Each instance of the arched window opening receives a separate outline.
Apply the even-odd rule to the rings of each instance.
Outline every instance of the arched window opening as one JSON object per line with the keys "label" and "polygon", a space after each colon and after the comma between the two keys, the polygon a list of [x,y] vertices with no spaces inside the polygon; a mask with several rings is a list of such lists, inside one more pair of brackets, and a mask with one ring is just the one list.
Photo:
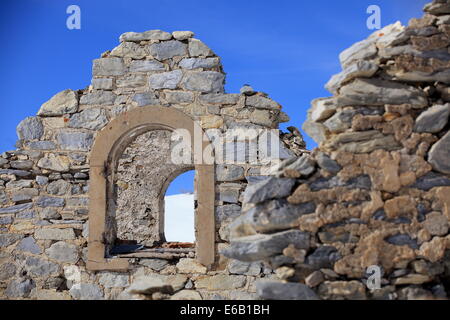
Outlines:
{"label": "arched window opening", "polygon": [[192,170],[184,173],[171,182],[165,196],[164,217],[165,215],[165,228],[164,232],[166,241],[170,243],[182,243],[187,244],[195,242],[195,218],[196,202],[194,190],[194,185],[195,171]]}

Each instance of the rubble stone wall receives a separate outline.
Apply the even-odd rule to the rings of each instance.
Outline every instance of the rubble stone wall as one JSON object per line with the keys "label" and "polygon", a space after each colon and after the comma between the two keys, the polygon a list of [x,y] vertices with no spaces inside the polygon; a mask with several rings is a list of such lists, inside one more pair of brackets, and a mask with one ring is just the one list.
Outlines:
{"label": "rubble stone wall", "polygon": [[[86,269],[89,226],[89,162],[91,149],[98,133],[114,118],[136,108],[151,108],[156,105],[179,110],[200,123],[202,129],[217,129],[221,134],[236,128],[276,129],[280,122],[288,121],[279,104],[247,86],[238,94],[224,94],[225,75],[219,58],[202,42],[187,31],[169,33],[157,30],[140,33],[129,32],[120,36],[120,45],[93,61],[93,80],[87,88],[79,90],[64,90],[42,105],[36,116],[26,118],[17,126],[18,141],[16,150],[3,153],[0,158],[0,299],[243,299],[256,298],[254,284],[255,279],[273,273],[259,262],[248,264],[217,256],[215,265],[209,270],[197,262],[194,254],[180,259],[130,259],[131,267],[127,272],[93,272]],[[135,139],[124,152],[117,169],[115,185],[117,198],[108,200],[115,209],[117,234],[149,245],[162,239],[157,227],[162,212],[158,202],[164,195],[161,191],[170,178],[188,168],[171,165],[166,162],[170,147],[169,132],[158,130],[145,133]],[[228,223],[241,213],[242,193],[247,184],[245,177],[268,172],[268,164],[250,164],[245,158],[235,163],[215,165],[216,190],[211,190],[211,195],[216,197],[216,247],[221,248],[228,242]],[[248,147],[241,142],[229,140],[223,149],[239,150],[238,155],[242,156]],[[296,133],[285,133],[282,140],[293,145],[303,146]],[[282,157],[290,157],[294,153],[282,146]]]}
{"label": "rubble stone wall", "polygon": [[[263,260],[276,271],[277,280],[259,281],[256,285],[258,296],[268,299],[446,299],[450,291],[450,239],[449,230],[450,208],[450,87],[450,0],[437,0],[425,6],[425,15],[419,19],[412,19],[407,27],[397,23],[375,32],[367,39],[353,45],[339,56],[343,71],[329,80],[326,87],[334,96],[314,100],[303,129],[321,145],[309,155],[289,159],[273,170],[273,176],[257,182],[251,181],[244,194],[243,215],[235,220],[230,228],[232,239],[230,247],[221,251],[226,256],[248,262]],[[372,266],[377,266],[381,272],[381,289],[371,290],[365,285],[374,273]]]}

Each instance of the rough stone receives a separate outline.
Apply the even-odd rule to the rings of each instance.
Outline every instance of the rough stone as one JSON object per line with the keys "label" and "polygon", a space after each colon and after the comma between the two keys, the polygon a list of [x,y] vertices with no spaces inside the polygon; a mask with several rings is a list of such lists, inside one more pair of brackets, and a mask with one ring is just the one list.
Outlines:
{"label": "rough stone", "polygon": [[100,287],[95,284],[83,283],[79,283],[74,285],[70,288],[69,292],[72,297],[73,298],[79,300],[102,300],[103,298],[103,293]]}
{"label": "rough stone", "polygon": [[181,60],[179,64],[181,68],[190,70],[195,69],[201,68],[208,69],[216,67],[218,67],[220,62],[218,58],[186,58],[182,60]]}
{"label": "rough stone", "polygon": [[33,237],[29,236],[21,240],[17,246],[16,245],[16,250],[23,252],[28,252],[34,254],[41,254],[42,252],[41,248],[39,247]]}
{"label": "rough stone", "polygon": [[[113,92],[109,91],[99,90],[98,91],[94,91],[81,96],[80,100],[80,104],[85,105],[111,105],[115,104],[116,96]],[[89,113],[84,117],[90,116],[92,117],[96,113]]]}
{"label": "rough stone", "polygon": [[278,254],[282,252],[284,248],[291,244],[300,249],[309,249],[309,234],[296,230],[287,231],[268,235],[256,235],[239,238],[231,240],[231,246],[225,249],[220,252],[227,257],[247,262],[258,261],[265,259]]}
{"label": "rough stone", "polygon": [[71,240],[75,239],[75,234],[73,230],[74,229],[69,228],[65,229],[47,228],[43,228],[43,229],[36,230],[35,234],[35,238],[38,240],[56,240],[60,241],[65,240]]}
{"label": "rough stone", "polygon": [[35,286],[35,283],[30,279],[24,279],[20,278],[12,281],[11,281],[6,289],[5,294],[7,297],[14,298],[24,298],[28,297],[31,291]]}
{"label": "rough stone", "polygon": [[450,159],[450,132],[442,137],[437,143],[435,143],[429,152],[429,156],[428,161],[432,165],[434,170],[446,174],[450,174],[450,162],[447,160]]}
{"label": "rough stone", "polygon": [[122,42],[128,41],[133,42],[137,42],[155,40],[163,40],[161,41],[169,40],[173,37],[171,34],[167,32],[159,30],[151,30],[139,33],[135,32],[127,32],[122,34],[119,39]]}
{"label": "rough stone", "polygon": [[295,179],[285,179],[279,178],[269,177],[255,184],[248,186],[244,194],[244,201],[250,203],[260,203],[267,200],[272,199],[281,198],[289,195],[295,183]]}
{"label": "rough stone", "polygon": [[182,76],[182,71],[180,70],[175,70],[173,71],[160,73],[151,75],[149,78],[149,82],[150,88],[155,89],[176,89],[181,80]]}
{"label": "rough stone", "polygon": [[195,91],[199,91],[205,93],[220,93],[224,91],[224,87],[225,77],[223,73],[212,71],[204,71],[202,72],[190,72],[186,74],[182,82],[183,86],[188,90]]}
{"label": "rough stone", "polygon": [[448,122],[449,117],[450,113],[450,104],[443,105],[436,105],[428,109],[422,113],[420,115],[416,120],[416,123],[414,129],[415,132],[421,132],[436,133],[442,130]]}
{"label": "rough stone", "polygon": [[316,122],[320,122],[325,120],[331,117],[336,111],[337,106],[336,105],[336,101],[334,97],[330,98],[320,98],[313,100],[311,104],[311,108],[309,112],[309,117],[311,121]]}
{"label": "rough stone", "polygon": [[92,70],[93,76],[119,76],[125,74],[126,68],[121,58],[111,57],[113,58],[107,58],[97,59],[93,61],[93,66]]}
{"label": "rough stone", "polygon": [[149,53],[156,59],[160,61],[166,60],[172,58],[176,56],[183,56],[187,54],[187,45],[182,42],[175,40],[171,40],[153,44],[149,46]]}
{"label": "rough stone", "polygon": [[85,132],[77,132],[61,131],[57,136],[57,140],[60,146],[63,150],[74,151],[88,151],[93,143],[93,134]]}
{"label": "rough stone", "polygon": [[398,105],[403,104],[409,104],[414,108],[422,108],[426,106],[428,102],[423,92],[411,86],[377,79],[356,79],[355,81],[341,88],[338,100],[338,106],[361,106],[365,105],[382,106],[386,104],[394,104]]}
{"label": "rough stone", "polygon": [[129,276],[126,274],[111,273],[107,272],[109,273],[102,273],[99,278],[99,282],[103,287],[108,288],[119,288],[128,287],[129,285]]}
{"label": "rough stone", "polygon": [[81,128],[93,130],[99,130],[105,126],[108,122],[105,110],[97,108],[93,108],[91,109],[86,109],[80,113],[74,114],[71,118],[69,122],[69,127],[74,128]]}
{"label": "rough stone", "polygon": [[268,300],[319,300],[319,299],[315,292],[305,285],[300,283],[290,283],[271,281],[267,281],[261,280],[256,282],[256,288],[257,294],[260,298]]}
{"label": "rough stone", "polygon": [[67,89],[55,95],[47,102],[43,104],[38,112],[38,116],[60,116],[65,114],[69,114],[77,112],[78,108],[78,96],[76,92],[72,90]]}
{"label": "rough stone", "polygon": [[214,55],[211,49],[208,47],[201,41],[197,39],[189,39],[189,45],[188,49],[189,51],[189,55],[192,57],[200,57],[198,56],[206,57]]}
{"label": "rough stone", "polygon": [[336,75],[334,75],[326,85],[325,88],[334,94],[338,94],[338,89],[344,84],[356,78],[361,78],[359,77],[367,78],[371,77],[377,72],[379,68],[377,64],[369,61],[360,60],[350,65],[346,68],[340,73]]}
{"label": "rough stone", "polygon": [[233,290],[241,288],[245,286],[247,280],[245,276],[227,275],[221,274],[210,276],[199,276],[195,282],[196,288],[201,289],[205,289],[213,291],[214,290]]}
{"label": "rough stone", "polygon": [[32,203],[23,203],[25,204],[21,204],[8,207],[4,208],[0,208],[0,214],[10,214],[17,213],[22,211],[27,210],[32,208]]}
{"label": "rough stone", "polygon": [[0,234],[0,248],[8,247],[9,246],[15,243],[19,240],[23,238],[23,235],[17,234]]}
{"label": "rough stone", "polygon": [[191,290],[183,290],[176,293],[170,297],[170,300],[203,300],[201,296],[197,291]]}
{"label": "rough stone", "polygon": [[256,95],[248,97],[247,97],[246,101],[246,105],[252,107],[262,109],[275,110],[279,110],[282,108],[279,104],[272,100],[268,98],[262,96]]}
{"label": "rough stone", "polygon": [[17,128],[17,134],[20,140],[31,140],[40,139],[44,133],[44,128],[41,120],[37,117],[28,117],[21,122],[20,123]]}
{"label": "rough stone", "polygon": [[25,267],[26,269],[32,276],[41,277],[57,274],[60,270],[60,266],[59,265],[54,263],[47,260],[36,257],[28,256],[25,261]]}
{"label": "rough stone", "polygon": [[186,274],[206,274],[207,270],[207,268],[198,262],[194,259],[187,258],[184,258],[180,259],[176,266],[177,269],[179,273]]}
{"label": "rough stone", "polygon": [[63,241],[61,241],[53,244],[45,251],[47,255],[51,258],[60,262],[75,263],[78,261],[79,257],[77,246],[74,245]]}
{"label": "rough stone", "polygon": [[194,35],[194,33],[190,31],[175,31],[171,33],[174,39],[182,41],[182,40],[186,40],[193,37]]}
{"label": "rough stone", "polygon": [[159,103],[159,101],[155,94],[152,92],[148,92],[144,93],[139,93],[134,95],[133,97],[133,101],[137,103],[137,106],[141,107],[151,105],[158,105]]}

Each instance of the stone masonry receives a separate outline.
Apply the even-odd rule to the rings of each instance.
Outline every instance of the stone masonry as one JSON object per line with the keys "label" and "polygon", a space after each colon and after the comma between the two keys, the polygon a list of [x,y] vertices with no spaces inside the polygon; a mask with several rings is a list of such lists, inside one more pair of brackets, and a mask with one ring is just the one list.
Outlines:
{"label": "stone masonry", "polygon": [[[450,205],[450,135],[449,131],[450,99],[450,0],[438,0],[425,6],[425,15],[419,19],[412,19],[407,27],[396,23],[374,33],[367,39],[353,45],[339,55],[343,71],[330,79],[326,87],[334,96],[314,100],[303,128],[320,146],[310,154],[289,159],[273,169],[273,176],[249,185],[245,191],[242,215],[235,220],[230,228],[232,239],[230,247],[221,251],[225,256],[247,262],[262,261],[275,270],[277,280],[262,279],[255,284],[259,297],[267,299],[384,299],[388,300],[447,299],[450,292],[450,237],[449,233]],[[369,290],[366,284],[373,272],[367,269],[377,265],[381,273],[381,289]]]}
{"label": "stone masonry", "polygon": [[[64,90],[42,105],[37,114],[22,121],[16,130],[19,138],[16,150],[3,153],[0,158],[0,299],[233,299],[400,299],[446,299],[449,291],[450,263],[450,135],[449,131],[450,99],[450,0],[436,0],[424,7],[425,15],[419,19],[412,19],[406,28],[399,23],[388,26],[344,51],[340,56],[343,71],[330,79],[326,87],[334,96],[314,100],[303,128],[320,146],[308,153],[298,129],[291,127],[288,133],[281,133],[280,161],[274,166],[264,158],[265,150],[258,149],[258,165],[248,162],[248,144],[231,137],[226,140],[222,151],[237,150],[238,160],[215,164],[215,190],[210,191],[215,200],[215,263],[207,268],[196,260],[195,251],[180,257],[129,258],[130,268],[122,271],[92,271],[87,267],[89,224],[89,197],[91,149],[99,134],[116,118],[134,110],[159,106],[180,111],[199,123],[202,129],[216,129],[224,135],[236,128],[276,129],[280,123],[290,120],[279,104],[248,86],[244,86],[239,94],[224,94],[225,75],[219,57],[189,31],[166,32],[157,30],[121,34],[120,45],[93,61],[93,80],[87,88],[80,90]],[[159,202],[167,183],[188,167],[164,166],[170,146],[167,130],[148,130],[135,137],[123,151],[117,168],[105,163],[104,174],[114,177],[114,196],[108,199],[108,232],[119,237],[129,237],[150,247],[161,240],[158,227],[163,211]],[[369,290],[366,285],[370,276],[368,269],[375,265],[381,270],[381,289]],[[139,192],[143,190],[150,191],[144,198]],[[116,258],[105,250],[108,259]]]}

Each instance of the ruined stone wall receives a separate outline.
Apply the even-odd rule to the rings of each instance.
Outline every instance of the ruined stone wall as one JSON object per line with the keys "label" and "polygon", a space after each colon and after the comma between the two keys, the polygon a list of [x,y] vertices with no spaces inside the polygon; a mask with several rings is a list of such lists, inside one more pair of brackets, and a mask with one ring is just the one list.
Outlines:
{"label": "ruined stone wall", "polygon": [[[412,19],[406,28],[397,23],[374,33],[367,39],[355,44],[339,56],[344,71],[332,77],[326,87],[334,96],[314,100],[303,129],[321,145],[310,154],[288,160],[273,170],[273,176],[255,183],[251,181],[245,192],[242,216],[233,221],[231,246],[221,252],[226,256],[248,262],[263,260],[275,270],[278,280],[257,282],[257,295],[267,299],[446,299],[450,291],[450,239],[449,230],[450,208],[450,137],[449,129],[450,101],[450,0],[438,0],[425,6],[425,15],[419,19]],[[381,267],[381,289],[369,290],[366,285],[371,265]]]}
{"label": "ruined stone wall", "polygon": [[[215,265],[209,270],[197,262],[191,253],[182,259],[130,259],[131,269],[127,272],[93,272],[86,269],[89,222],[89,166],[90,152],[98,132],[117,116],[135,108],[151,108],[155,105],[178,109],[199,122],[203,129],[215,128],[224,133],[233,128],[277,128],[279,123],[289,119],[281,110],[281,106],[264,95],[245,86],[240,94],[224,94],[225,76],[219,58],[202,41],[193,38],[192,32],[166,32],[154,30],[141,33],[128,32],[120,37],[120,45],[93,61],[93,79],[88,87],[78,91],[64,90],[42,105],[37,116],[27,118],[19,124],[17,150],[3,153],[0,158],[0,299],[127,299],[131,298],[154,299],[202,299],[217,298],[230,299],[255,298],[254,280],[272,272],[259,262],[247,264],[217,256]],[[164,162],[168,145],[161,146],[161,153],[156,154],[156,145],[142,141],[161,132],[148,131],[133,141],[123,154],[118,167],[115,184],[117,199],[108,199],[110,207],[114,208],[120,221],[109,228],[118,228],[119,235],[130,235],[150,244],[160,236],[154,233],[157,222],[145,215],[147,210],[158,212],[155,186],[159,186],[169,178],[163,167],[155,169],[155,165]],[[216,190],[211,190],[212,195],[216,194],[216,248],[227,246],[228,236],[227,226],[232,219],[240,214],[243,191],[247,184],[245,176],[255,176],[268,171],[268,163],[250,164],[243,158],[237,163],[216,165]],[[245,154],[247,146],[240,141],[229,140],[223,149],[239,150],[239,156]],[[282,157],[293,156],[288,149],[282,148]],[[290,135],[285,139],[294,143],[295,135]]]}

